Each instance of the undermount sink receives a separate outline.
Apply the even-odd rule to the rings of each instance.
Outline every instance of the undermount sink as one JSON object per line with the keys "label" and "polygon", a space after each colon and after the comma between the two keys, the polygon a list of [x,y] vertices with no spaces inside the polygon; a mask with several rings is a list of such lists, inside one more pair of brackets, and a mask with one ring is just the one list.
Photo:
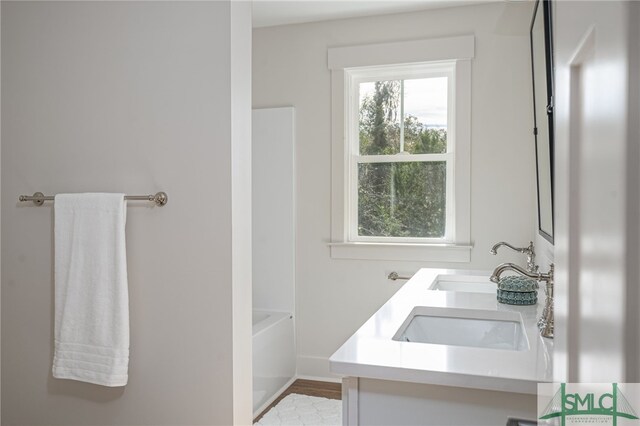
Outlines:
{"label": "undermount sink", "polygon": [[495,294],[497,289],[496,284],[491,282],[488,277],[472,275],[455,275],[439,275],[427,289],[432,290],[464,292],[477,293],[491,293]]}
{"label": "undermount sink", "polygon": [[431,307],[417,306],[412,311],[394,336],[392,340],[407,342],[496,349],[519,351],[528,350],[529,346],[523,326],[520,314],[516,312]]}

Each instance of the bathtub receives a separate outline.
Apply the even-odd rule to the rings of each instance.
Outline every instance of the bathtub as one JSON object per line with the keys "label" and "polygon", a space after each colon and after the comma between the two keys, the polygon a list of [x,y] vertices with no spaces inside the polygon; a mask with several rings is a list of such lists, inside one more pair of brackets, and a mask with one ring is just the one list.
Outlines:
{"label": "bathtub", "polygon": [[296,372],[295,355],[294,320],[290,313],[263,311],[255,310],[253,314],[253,403],[254,417],[270,404],[293,380]]}

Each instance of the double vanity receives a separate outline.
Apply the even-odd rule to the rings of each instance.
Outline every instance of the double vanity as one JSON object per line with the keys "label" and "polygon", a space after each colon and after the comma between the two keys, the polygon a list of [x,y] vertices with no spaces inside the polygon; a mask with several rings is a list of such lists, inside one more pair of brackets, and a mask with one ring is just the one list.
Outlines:
{"label": "double vanity", "polygon": [[496,299],[496,284],[490,281],[489,273],[435,269],[421,269],[346,342],[330,358],[330,371],[343,376],[343,424],[393,425],[412,424],[435,425],[505,425],[508,417],[535,419],[537,383],[552,381],[552,340],[541,336],[538,319],[543,317],[544,291],[539,290],[538,305],[510,305],[498,303]]}

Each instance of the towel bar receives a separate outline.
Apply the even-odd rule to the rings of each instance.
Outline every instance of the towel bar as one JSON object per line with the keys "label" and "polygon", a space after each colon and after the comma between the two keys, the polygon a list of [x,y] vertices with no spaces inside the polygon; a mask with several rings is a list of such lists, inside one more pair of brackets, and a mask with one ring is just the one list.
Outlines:
{"label": "towel bar", "polygon": [[408,280],[412,278],[408,276],[402,276],[397,273],[398,272],[392,271],[394,272],[389,273],[387,277],[387,279],[394,281],[399,280]]}
{"label": "towel bar", "polygon": [[[159,192],[155,194],[145,195],[125,195],[125,200],[149,201],[154,202],[158,206],[163,206],[167,204],[168,200],[168,195],[164,192]],[[46,196],[40,192],[35,192],[32,196],[24,195],[19,195],[19,201],[21,202],[32,201],[35,205],[40,206],[46,201],[53,201],[55,196]]]}

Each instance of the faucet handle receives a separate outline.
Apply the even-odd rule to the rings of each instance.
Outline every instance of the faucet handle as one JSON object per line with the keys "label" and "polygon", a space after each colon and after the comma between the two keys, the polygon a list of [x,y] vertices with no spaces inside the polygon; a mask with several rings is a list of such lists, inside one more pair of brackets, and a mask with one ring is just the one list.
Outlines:
{"label": "faucet handle", "polygon": [[536,255],[533,241],[530,241],[530,243],[525,252],[524,252],[527,256],[527,268],[530,272],[534,272],[535,273],[539,271],[539,267],[535,262],[535,257]]}

